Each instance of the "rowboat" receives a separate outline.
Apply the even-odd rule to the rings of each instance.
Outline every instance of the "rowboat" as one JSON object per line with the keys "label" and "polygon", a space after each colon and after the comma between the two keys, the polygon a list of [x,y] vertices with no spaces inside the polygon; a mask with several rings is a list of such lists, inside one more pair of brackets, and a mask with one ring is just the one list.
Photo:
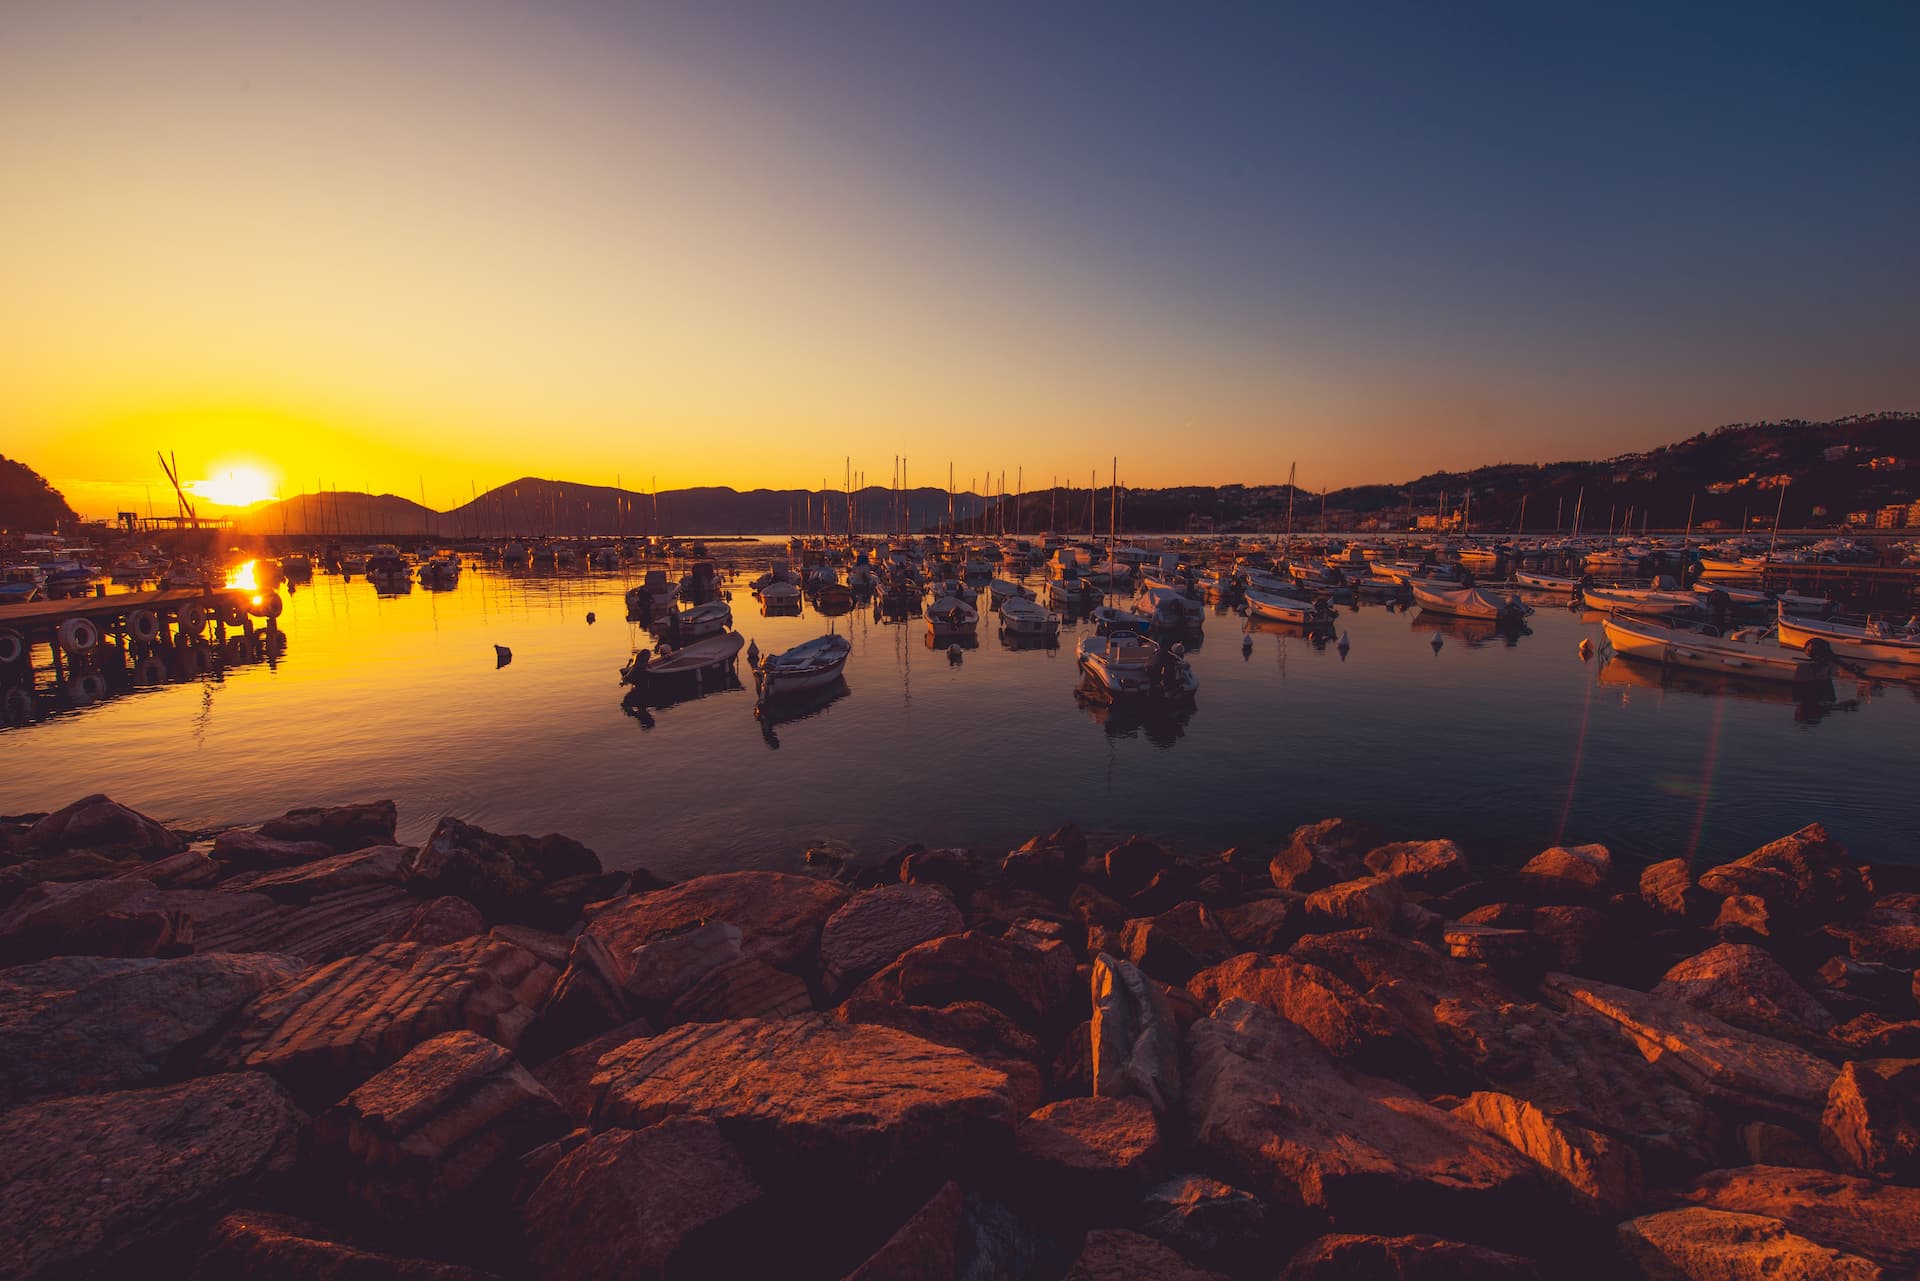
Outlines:
{"label": "rowboat", "polygon": [[731,667],[744,643],[739,633],[730,632],[707,637],[676,649],[663,646],[659,651],[638,650],[621,673],[622,683],[639,684],[665,678],[691,676]]}
{"label": "rowboat", "polygon": [[1819,620],[1791,615],[1783,605],[1778,614],[1778,640],[1783,647],[1801,650],[1810,656],[1825,654],[1853,661],[1904,666],[1920,666],[1920,620],[1910,619],[1904,625],[1873,619],[1858,622],[1829,619]]}
{"label": "rowboat", "polygon": [[972,635],[976,631],[979,617],[978,610],[971,604],[955,595],[945,595],[929,605],[925,612],[929,632],[936,636]]}
{"label": "rowboat", "polygon": [[1580,588],[1583,579],[1578,578],[1544,574],[1518,570],[1514,575],[1515,581],[1521,586],[1537,590],[1571,593]]}
{"label": "rowboat", "polygon": [[724,601],[713,601],[683,610],[677,609],[656,619],[656,624],[678,639],[689,640],[712,636],[725,630],[733,621],[729,604]]}
{"label": "rowboat", "polygon": [[1153,621],[1151,615],[1102,605],[1092,610],[1089,616],[1100,632],[1131,631],[1143,634],[1150,629]]}
{"label": "rowboat", "polygon": [[1036,595],[1034,591],[1019,584],[1005,579],[995,578],[988,583],[990,599],[996,609],[1010,599],[1023,598],[1030,601],[1034,600]]}
{"label": "rowboat", "polygon": [[1011,636],[1048,637],[1057,636],[1061,625],[1061,616],[1021,596],[1007,599],[1000,610],[1002,630]]}
{"label": "rowboat", "polygon": [[1135,611],[1149,614],[1158,628],[1202,627],[1205,617],[1205,605],[1176,589],[1164,587],[1149,587],[1138,595],[1133,603]]}
{"label": "rowboat", "polygon": [[1322,602],[1303,600],[1296,597],[1249,589],[1245,594],[1248,613],[1251,617],[1299,625],[1306,625],[1332,618],[1332,610]]}
{"label": "rowboat", "polygon": [[1701,601],[1693,592],[1667,588],[1640,588],[1585,586],[1579,590],[1578,598],[1586,607],[1603,612],[1626,610],[1642,613],[1668,614],[1697,607]]}
{"label": "rowboat", "polygon": [[1802,685],[1823,682],[1831,677],[1832,662],[1770,649],[1738,637],[1721,635],[1710,625],[1687,625],[1615,612],[1602,621],[1606,637],[1616,654],[1666,666]]}
{"label": "rowboat", "polygon": [[1409,581],[1416,602],[1424,611],[1445,616],[1496,621],[1518,621],[1533,611],[1516,597],[1509,597],[1504,601],[1480,588],[1470,586],[1444,587],[1430,584],[1417,578]]}
{"label": "rowboat", "polygon": [[822,688],[841,677],[853,644],[845,637],[833,634],[819,637],[776,655],[767,655],[762,660],[759,674],[762,700]]}

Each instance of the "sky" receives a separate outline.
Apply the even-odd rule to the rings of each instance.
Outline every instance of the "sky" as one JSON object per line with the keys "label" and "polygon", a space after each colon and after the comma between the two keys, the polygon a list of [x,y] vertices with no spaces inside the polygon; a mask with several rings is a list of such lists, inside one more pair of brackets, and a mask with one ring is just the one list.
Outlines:
{"label": "sky", "polygon": [[1129,485],[1284,481],[1329,488],[1494,462],[1606,457],[1730,422],[1920,408],[1920,9],[1910,5],[917,3],[584,3],[9,0],[0,16],[0,449],[45,473],[85,512],[172,507],[157,448],[213,497],[371,488],[444,506],[522,474],[642,487],[839,485],[846,461],[883,486],[904,454],[910,482],[1042,486],[1112,466]]}

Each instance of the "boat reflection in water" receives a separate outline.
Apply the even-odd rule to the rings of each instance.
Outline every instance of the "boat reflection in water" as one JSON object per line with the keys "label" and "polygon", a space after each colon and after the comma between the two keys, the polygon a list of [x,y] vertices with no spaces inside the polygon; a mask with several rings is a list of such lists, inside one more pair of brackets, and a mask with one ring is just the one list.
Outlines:
{"label": "boat reflection in water", "polygon": [[1185,735],[1187,725],[1197,709],[1197,700],[1190,694],[1178,697],[1136,696],[1111,697],[1094,679],[1086,678],[1074,692],[1075,701],[1103,730],[1109,739],[1143,737],[1159,748],[1170,748]]}
{"label": "boat reflection in water", "polygon": [[653,729],[657,723],[651,712],[671,708],[712,695],[741,691],[746,688],[736,670],[729,669],[708,676],[701,681],[683,680],[653,680],[642,686],[629,687],[622,700],[622,710],[640,722],[643,729]]}
{"label": "boat reflection in water", "polygon": [[219,640],[198,640],[185,644],[162,643],[131,647],[123,654],[104,644],[89,655],[84,668],[68,667],[64,681],[43,679],[54,674],[17,667],[0,689],[0,725],[18,727],[173,685],[203,682],[214,688],[233,669],[263,663],[272,669],[286,653],[289,634],[279,629],[230,634]]}
{"label": "boat reflection in water", "polygon": [[1414,631],[1462,642],[1470,648],[1480,648],[1497,640],[1509,647],[1516,646],[1520,637],[1532,634],[1532,629],[1523,623],[1499,623],[1489,620],[1468,619],[1439,615],[1423,610],[1413,616],[1411,626]]}
{"label": "boat reflection in water", "polygon": [[1833,712],[1857,710],[1859,699],[1837,699],[1832,681],[1800,685],[1637,664],[1614,655],[1601,659],[1596,676],[1600,686],[1619,689],[1625,699],[1636,689],[1706,698],[1728,698],[1746,702],[1774,704],[1792,708],[1795,722],[1814,724]]}
{"label": "boat reflection in water", "polygon": [[843,676],[826,685],[785,695],[775,702],[763,702],[756,707],[756,715],[763,738],[769,748],[777,750],[781,745],[776,730],[779,726],[811,719],[821,715],[833,704],[848,696],[851,690]]}

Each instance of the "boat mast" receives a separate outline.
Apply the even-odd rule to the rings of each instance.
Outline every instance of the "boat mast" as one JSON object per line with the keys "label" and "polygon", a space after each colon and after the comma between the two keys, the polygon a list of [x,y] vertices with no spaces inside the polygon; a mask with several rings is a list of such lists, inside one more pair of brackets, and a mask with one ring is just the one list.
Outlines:
{"label": "boat mast", "polygon": [[1768,557],[1769,563],[1773,560],[1778,538],[1781,521],[1784,509],[1784,501],[1789,481],[1783,479],[1779,499],[1776,510],[1776,516],[1769,548]]}

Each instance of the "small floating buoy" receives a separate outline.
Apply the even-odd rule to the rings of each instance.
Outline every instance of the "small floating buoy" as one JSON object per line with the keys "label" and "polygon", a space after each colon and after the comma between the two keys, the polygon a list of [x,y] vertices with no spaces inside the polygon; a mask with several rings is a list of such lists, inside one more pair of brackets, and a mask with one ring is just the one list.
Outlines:
{"label": "small floating buoy", "polygon": [[1336,648],[1344,659],[1351,647],[1350,634],[1344,630],[1338,638]]}
{"label": "small floating buoy", "polygon": [[1583,660],[1589,660],[1593,657],[1594,647],[1591,638],[1584,638],[1579,642],[1578,649],[1578,653]]}
{"label": "small floating buoy", "polygon": [[1437,654],[1443,648],[1443,637],[1437,632],[1433,637],[1431,643],[1432,650]]}
{"label": "small floating buoy", "polygon": [[963,652],[962,647],[957,642],[949,645],[946,652],[950,662],[956,664],[961,661]]}
{"label": "small floating buoy", "polygon": [[1242,649],[1244,653],[1251,653],[1253,646],[1253,639],[1250,631],[1243,634]]}
{"label": "small floating buoy", "polygon": [[596,614],[590,611],[585,615],[585,620],[587,624],[591,625],[596,622]]}
{"label": "small floating buoy", "polygon": [[757,641],[750,640],[747,651],[749,666],[757,669],[760,664],[760,652],[757,646]]}
{"label": "small floating buoy", "polygon": [[512,661],[512,652],[508,647],[496,644],[494,648],[496,653],[496,668],[503,667]]}

